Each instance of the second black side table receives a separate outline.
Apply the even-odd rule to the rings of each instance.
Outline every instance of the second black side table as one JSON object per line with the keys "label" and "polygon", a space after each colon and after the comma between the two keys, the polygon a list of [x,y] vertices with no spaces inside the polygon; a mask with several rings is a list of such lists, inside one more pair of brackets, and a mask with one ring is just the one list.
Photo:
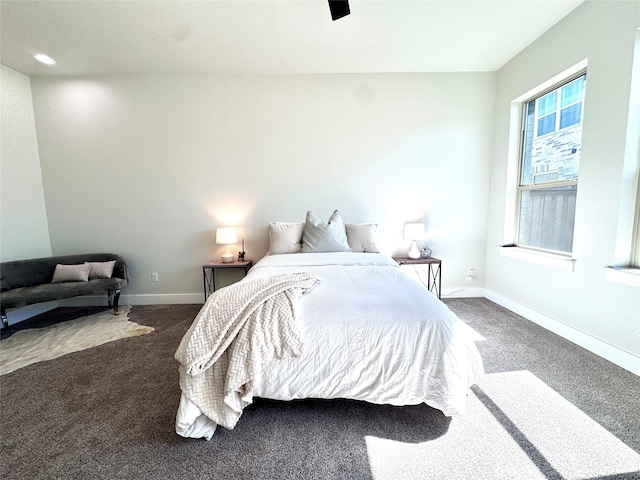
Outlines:
{"label": "second black side table", "polygon": [[221,262],[223,261],[212,261],[202,265],[203,275],[204,301],[206,302],[208,296],[216,290],[215,277],[215,271],[218,269],[227,269],[240,268],[244,269],[244,274],[246,275],[248,271],[252,266],[252,260],[245,260],[243,261],[237,261],[226,263]]}
{"label": "second black side table", "polygon": [[441,298],[441,260],[433,257],[425,258],[411,259],[407,257],[392,257],[399,265],[409,265],[428,264],[428,279],[427,286],[429,290],[436,294],[439,299]]}

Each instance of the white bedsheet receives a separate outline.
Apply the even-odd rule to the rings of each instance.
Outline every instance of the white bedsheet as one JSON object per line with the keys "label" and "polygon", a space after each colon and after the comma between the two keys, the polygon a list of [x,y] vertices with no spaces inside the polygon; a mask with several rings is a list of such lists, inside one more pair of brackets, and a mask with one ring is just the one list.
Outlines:
{"label": "white bedsheet", "polygon": [[[303,353],[295,358],[272,361],[254,382],[254,396],[282,400],[305,398],[348,398],[381,404],[406,405],[425,403],[442,411],[447,417],[465,412],[467,391],[483,374],[482,361],[467,327],[436,297],[408,275],[390,258],[380,253],[333,253],[294,254],[266,256],[252,268],[246,278],[253,279],[282,273],[309,272],[321,280],[315,289],[296,304],[297,314],[304,341]],[[212,438],[216,425],[202,416],[198,408],[182,396],[176,422],[176,431],[183,436]]]}

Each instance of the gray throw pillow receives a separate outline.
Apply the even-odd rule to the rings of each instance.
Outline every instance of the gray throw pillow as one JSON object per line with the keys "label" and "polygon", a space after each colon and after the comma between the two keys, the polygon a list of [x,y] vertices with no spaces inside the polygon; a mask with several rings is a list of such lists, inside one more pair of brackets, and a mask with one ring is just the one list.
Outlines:
{"label": "gray throw pillow", "polygon": [[52,283],[71,282],[87,282],[89,278],[88,279],[91,266],[85,262],[84,264],[74,265],[57,264],[53,276]]}
{"label": "gray throw pillow", "polygon": [[320,218],[310,211],[307,214],[302,237],[302,253],[335,252],[347,252],[351,251],[347,239],[345,226],[337,209],[329,219],[328,223],[324,223]]}
{"label": "gray throw pillow", "polygon": [[111,278],[113,274],[114,268],[116,263],[116,259],[111,261],[103,262],[87,262],[90,266],[89,279],[104,279]]}

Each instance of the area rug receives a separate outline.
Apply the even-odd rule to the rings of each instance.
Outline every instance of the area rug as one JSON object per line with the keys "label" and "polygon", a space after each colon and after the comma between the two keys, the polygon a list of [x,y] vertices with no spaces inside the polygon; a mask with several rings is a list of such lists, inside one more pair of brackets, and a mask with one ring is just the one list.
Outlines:
{"label": "area rug", "polygon": [[147,334],[154,331],[154,327],[142,326],[128,320],[130,306],[120,307],[120,315],[115,315],[109,310],[58,323],[42,328],[35,328],[19,331],[0,342],[0,376],[32,364],[57,358],[67,354],[87,349],[120,339]]}

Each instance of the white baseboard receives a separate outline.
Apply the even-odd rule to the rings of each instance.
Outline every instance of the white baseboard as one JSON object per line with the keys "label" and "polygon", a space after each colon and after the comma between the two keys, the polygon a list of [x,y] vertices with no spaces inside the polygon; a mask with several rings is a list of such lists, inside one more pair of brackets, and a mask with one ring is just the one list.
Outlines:
{"label": "white baseboard", "polygon": [[560,336],[617,365],[635,374],[640,376],[640,357],[639,357],[570,326],[518,302],[485,288],[485,297],[490,300]]}
{"label": "white baseboard", "polygon": [[123,295],[120,299],[120,304],[127,305],[145,305],[168,304],[203,304],[204,300],[203,293],[184,293],[180,294],[152,294],[130,295]]}
{"label": "white baseboard", "polygon": [[481,297],[485,297],[485,289],[482,287],[461,287],[457,288],[450,288],[444,289],[441,293],[441,298],[460,298]]}

